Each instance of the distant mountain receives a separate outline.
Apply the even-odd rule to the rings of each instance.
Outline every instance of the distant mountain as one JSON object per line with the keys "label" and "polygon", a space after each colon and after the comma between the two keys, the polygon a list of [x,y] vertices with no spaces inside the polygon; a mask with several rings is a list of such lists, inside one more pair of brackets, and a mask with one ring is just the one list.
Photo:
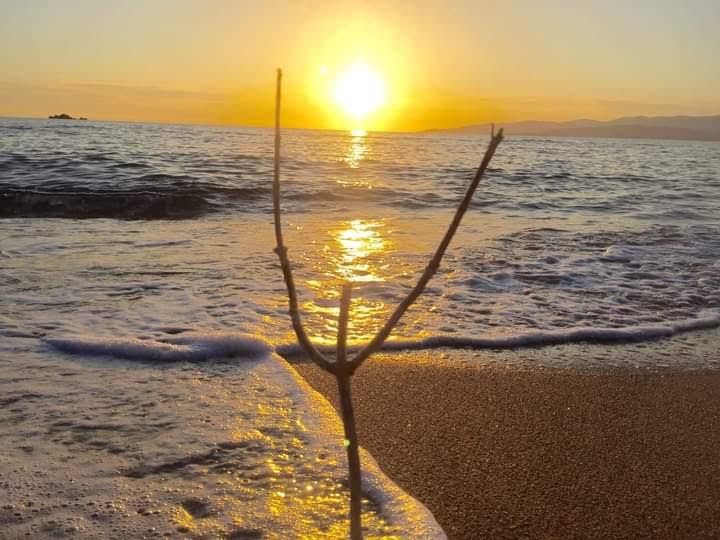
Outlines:
{"label": "distant mountain", "polygon": [[[720,141],[720,115],[715,116],[625,117],[609,121],[601,121],[584,119],[562,122],[531,121],[495,124],[497,128],[504,127],[506,134],[525,135],[581,137],[632,138],[697,140],[712,141]],[[488,123],[452,129],[429,130],[433,132],[464,133],[470,134],[477,133],[488,134],[492,125]]]}

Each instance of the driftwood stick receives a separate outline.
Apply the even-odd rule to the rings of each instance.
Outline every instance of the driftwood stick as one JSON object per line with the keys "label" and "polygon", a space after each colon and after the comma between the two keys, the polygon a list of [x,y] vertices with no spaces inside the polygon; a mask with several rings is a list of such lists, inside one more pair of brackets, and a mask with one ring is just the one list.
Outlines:
{"label": "driftwood stick", "polygon": [[[347,359],[347,330],[352,289],[352,282],[347,282],[343,284],[340,302],[340,306],[337,336],[337,366],[345,366]],[[336,373],[341,375],[342,369],[338,369]]]}
{"label": "driftwood stick", "polygon": [[305,332],[302,322],[298,306],[297,294],[290,263],[283,240],[280,207],[280,117],[282,70],[278,69],[276,81],[274,166],[273,195],[274,223],[277,246],[274,250],[279,257],[288,294],[289,310],[293,327],[299,342],[311,359],[324,370],[334,373],[333,363],[327,360],[314,346]]}
{"label": "driftwood stick", "polygon": [[380,348],[409,307],[414,303],[438,269],[441,261],[461,221],[469,206],[474,193],[498,146],[503,139],[503,130],[501,129],[492,136],[482,161],[460,204],[457,209],[452,221],[449,226],[433,257],[415,286],[405,299],[400,303],[384,325],[370,342],[358,352],[350,363],[350,373],[353,374],[362,364],[366,359]]}
{"label": "driftwood stick", "polygon": [[346,346],[347,338],[347,329],[351,296],[352,283],[344,283],[342,291],[337,338],[337,357],[335,374],[338,386],[345,437],[344,443],[346,448],[348,461],[350,488],[350,535],[352,540],[362,540],[361,513],[362,490],[358,440],[354,415],[351,390],[351,376],[348,370]]}

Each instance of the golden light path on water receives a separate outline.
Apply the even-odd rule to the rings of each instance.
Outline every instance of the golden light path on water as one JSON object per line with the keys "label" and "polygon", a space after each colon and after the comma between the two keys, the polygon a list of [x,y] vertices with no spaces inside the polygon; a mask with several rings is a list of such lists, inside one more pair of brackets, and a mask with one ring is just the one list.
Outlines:
{"label": "golden light path on water", "polygon": [[354,136],[353,139],[352,144],[347,154],[344,159],[345,163],[347,163],[350,168],[356,169],[360,167],[360,162],[366,157],[368,150],[367,146],[363,140],[363,136]]}
{"label": "golden light path on water", "polygon": [[[346,165],[345,173],[331,180],[353,192],[353,198],[341,212],[319,213],[296,227],[303,234],[297,241],[307,246],[302,261],[306,269],[297,273],[297,281],[309,289],[301,298],[301,307],[306,331],[316,344],[332,346],[336,343],[340,296],[343,283],[352,282],[353,288],[348,329],[348,344],[366,344],[385,322],[390,313],[414,284],[434,251],[451,216],[435,214],[428,219],[428,214],[404,217],[392,212],[378,212],[377,206],[363,206],[362,192],[384,187],[384,179],[367,170],[367,162],[377,151],[373,135],[353,130],[344,137],[335,154],[337,161]],[[426,324],[448,301],[431,286],[407,314],[391,337],[422,339],[432,334],[433,324]],[[501,235],[511,234],[528,226],[526,222],[484,215],[473,222],[473,216],[466,217],[455,244],[467,243],[469,238],[477,245]],[[449,321],[438,329],[443,332],[453,332],[456,327]],[[290,328],[281,339],[291,342],[296,338]],[[447,264],[447,277],[459,271],[455,266]],[[272,318],[268,315],[267,323],[272,325]]]}
{"label": "golden light path on water", "polygon": [[354,285],[348,334],[350,341],[364,341],[371,337],[388,310],[387,304],[383,301],[364,294],[386,280],[383,276],[387,268],[383,255],[391,248],[391,243],[382,235],[386,225],[383,219],[355,219],[348,221],[342,221],[334,228],[329,231],[329,237],[322,249],[322,259],[326,265],[323,280],[311,280],[307,283],[315,292],[316,300],[305,305],[306,310],[320,314],[325,322],[323,328],[314,332],[314,337],[318,342],[331,344],[335,342],[337,329],[336,325],[339,312],[339,292],[343,283],[351,281]]}
{"label": "golden light path on water", "polygon": [[[347,221],[342,228],[331,232],[340,251],[334,254],[336,261],[335,273],[346,281],[359,282],[382,281],[370,259],[372,255],[384,252],[386,243],[380,233],[385,224],[380,220],[358,220]],[[326,251],[333,249],[326,246]]]}
{"label": "golden light path on water", "polygon": [[[349,342],[366,341],[373,336],[389,311],[387,303],[366,293],[375,291],[384,281],[389,267],[385,257],[394,247],[393,242],[386,236],[387,220],[369,217],[365,219],[352,219],[330,224],[327,238],[321,250],[321,262],[324,266],[323,280],[310,280],[306,283],[315,292],[316,300],[306,303],[304,309],[322,316],[324,323],[322,328],[310,330],[314,338],[318,343],[334,344],[336,340],[339,305],[339,292],[344,282],[352,282],[354,286],[348,331]],[[369,154],[369,147],[364,130],[353,130],[351,139],[342,159],[350,169],[358,169]],[[371,183],[360,180],[352,182],[352,186],[373,189]]]}
{"label": "golden light path on water", "polygon": [[[361,129],[355,129],[350,132],[351,136],[350,143],[347,148],[342,157],[342,161],[351,169],[359,170],[363,161],[371,156],[370,146],[367,140],[367,132]],[[338,179],[337,182],[342,185],[361,185],[372,189],[372,185],[368,182],[352,182],[345,179]]]}

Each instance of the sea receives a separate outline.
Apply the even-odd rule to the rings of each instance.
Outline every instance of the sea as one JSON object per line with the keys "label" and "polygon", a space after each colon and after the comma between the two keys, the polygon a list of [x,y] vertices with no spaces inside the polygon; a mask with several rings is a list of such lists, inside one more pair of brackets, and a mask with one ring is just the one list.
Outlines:
{"label": "sea", "polygon": [[[0,118],[0,442],[7,451],[0,455],[0,527],[15,537],[119,537],[338,538],[347,527],[343,434],[332,408],[281,359],[301,356],[289,319],[285,287],[276,254],[272,210],[273,132],[266,128]],[[438,361],[567,369],[718,369],[720,357],[720,144],[713,142],[508,136],[501,144],[437,275],[394,331],[387,348],[431,351]],[[371,133],[288,129],[282,131],[281,174],[282,221],[307,334],[330,355],[336,338],[340,290],[345,281],[354,283],[348,338],[353,349],[370,339],[426,267],[483,155],[489,136],[445,133]],[[366,519],[368,538],[442,538],[444,534],[425,507],[398,488],[365,453]]]}

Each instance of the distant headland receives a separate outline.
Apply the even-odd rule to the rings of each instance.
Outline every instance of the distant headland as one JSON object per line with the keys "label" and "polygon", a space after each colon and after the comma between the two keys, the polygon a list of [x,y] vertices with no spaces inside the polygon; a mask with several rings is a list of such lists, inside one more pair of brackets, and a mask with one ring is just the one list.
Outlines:
{"label": "distant headland", "polygon": [[80,120],[84,121],[88,120],[88,119],[84,117],[80,117],[76,118],[69,115],[65,113],[59,113],[61,114],[51,115],[47,117],[50,119],[73,120]]}
{"label": "distant headland", "polygon": [[[626,117],[608,121],[601,121],[584,119],[564,122],[531,121],[507,123],[497,123],[497,127],[503,127],[506,133],[516,135],[579,137],[636,138],[720,141],[720,115],[713,116]],[[435,132],[463,133],[472,134],[476,133],[487,134],[491,128],[490,124],[479,124],[452,129],[428,130]]]}

